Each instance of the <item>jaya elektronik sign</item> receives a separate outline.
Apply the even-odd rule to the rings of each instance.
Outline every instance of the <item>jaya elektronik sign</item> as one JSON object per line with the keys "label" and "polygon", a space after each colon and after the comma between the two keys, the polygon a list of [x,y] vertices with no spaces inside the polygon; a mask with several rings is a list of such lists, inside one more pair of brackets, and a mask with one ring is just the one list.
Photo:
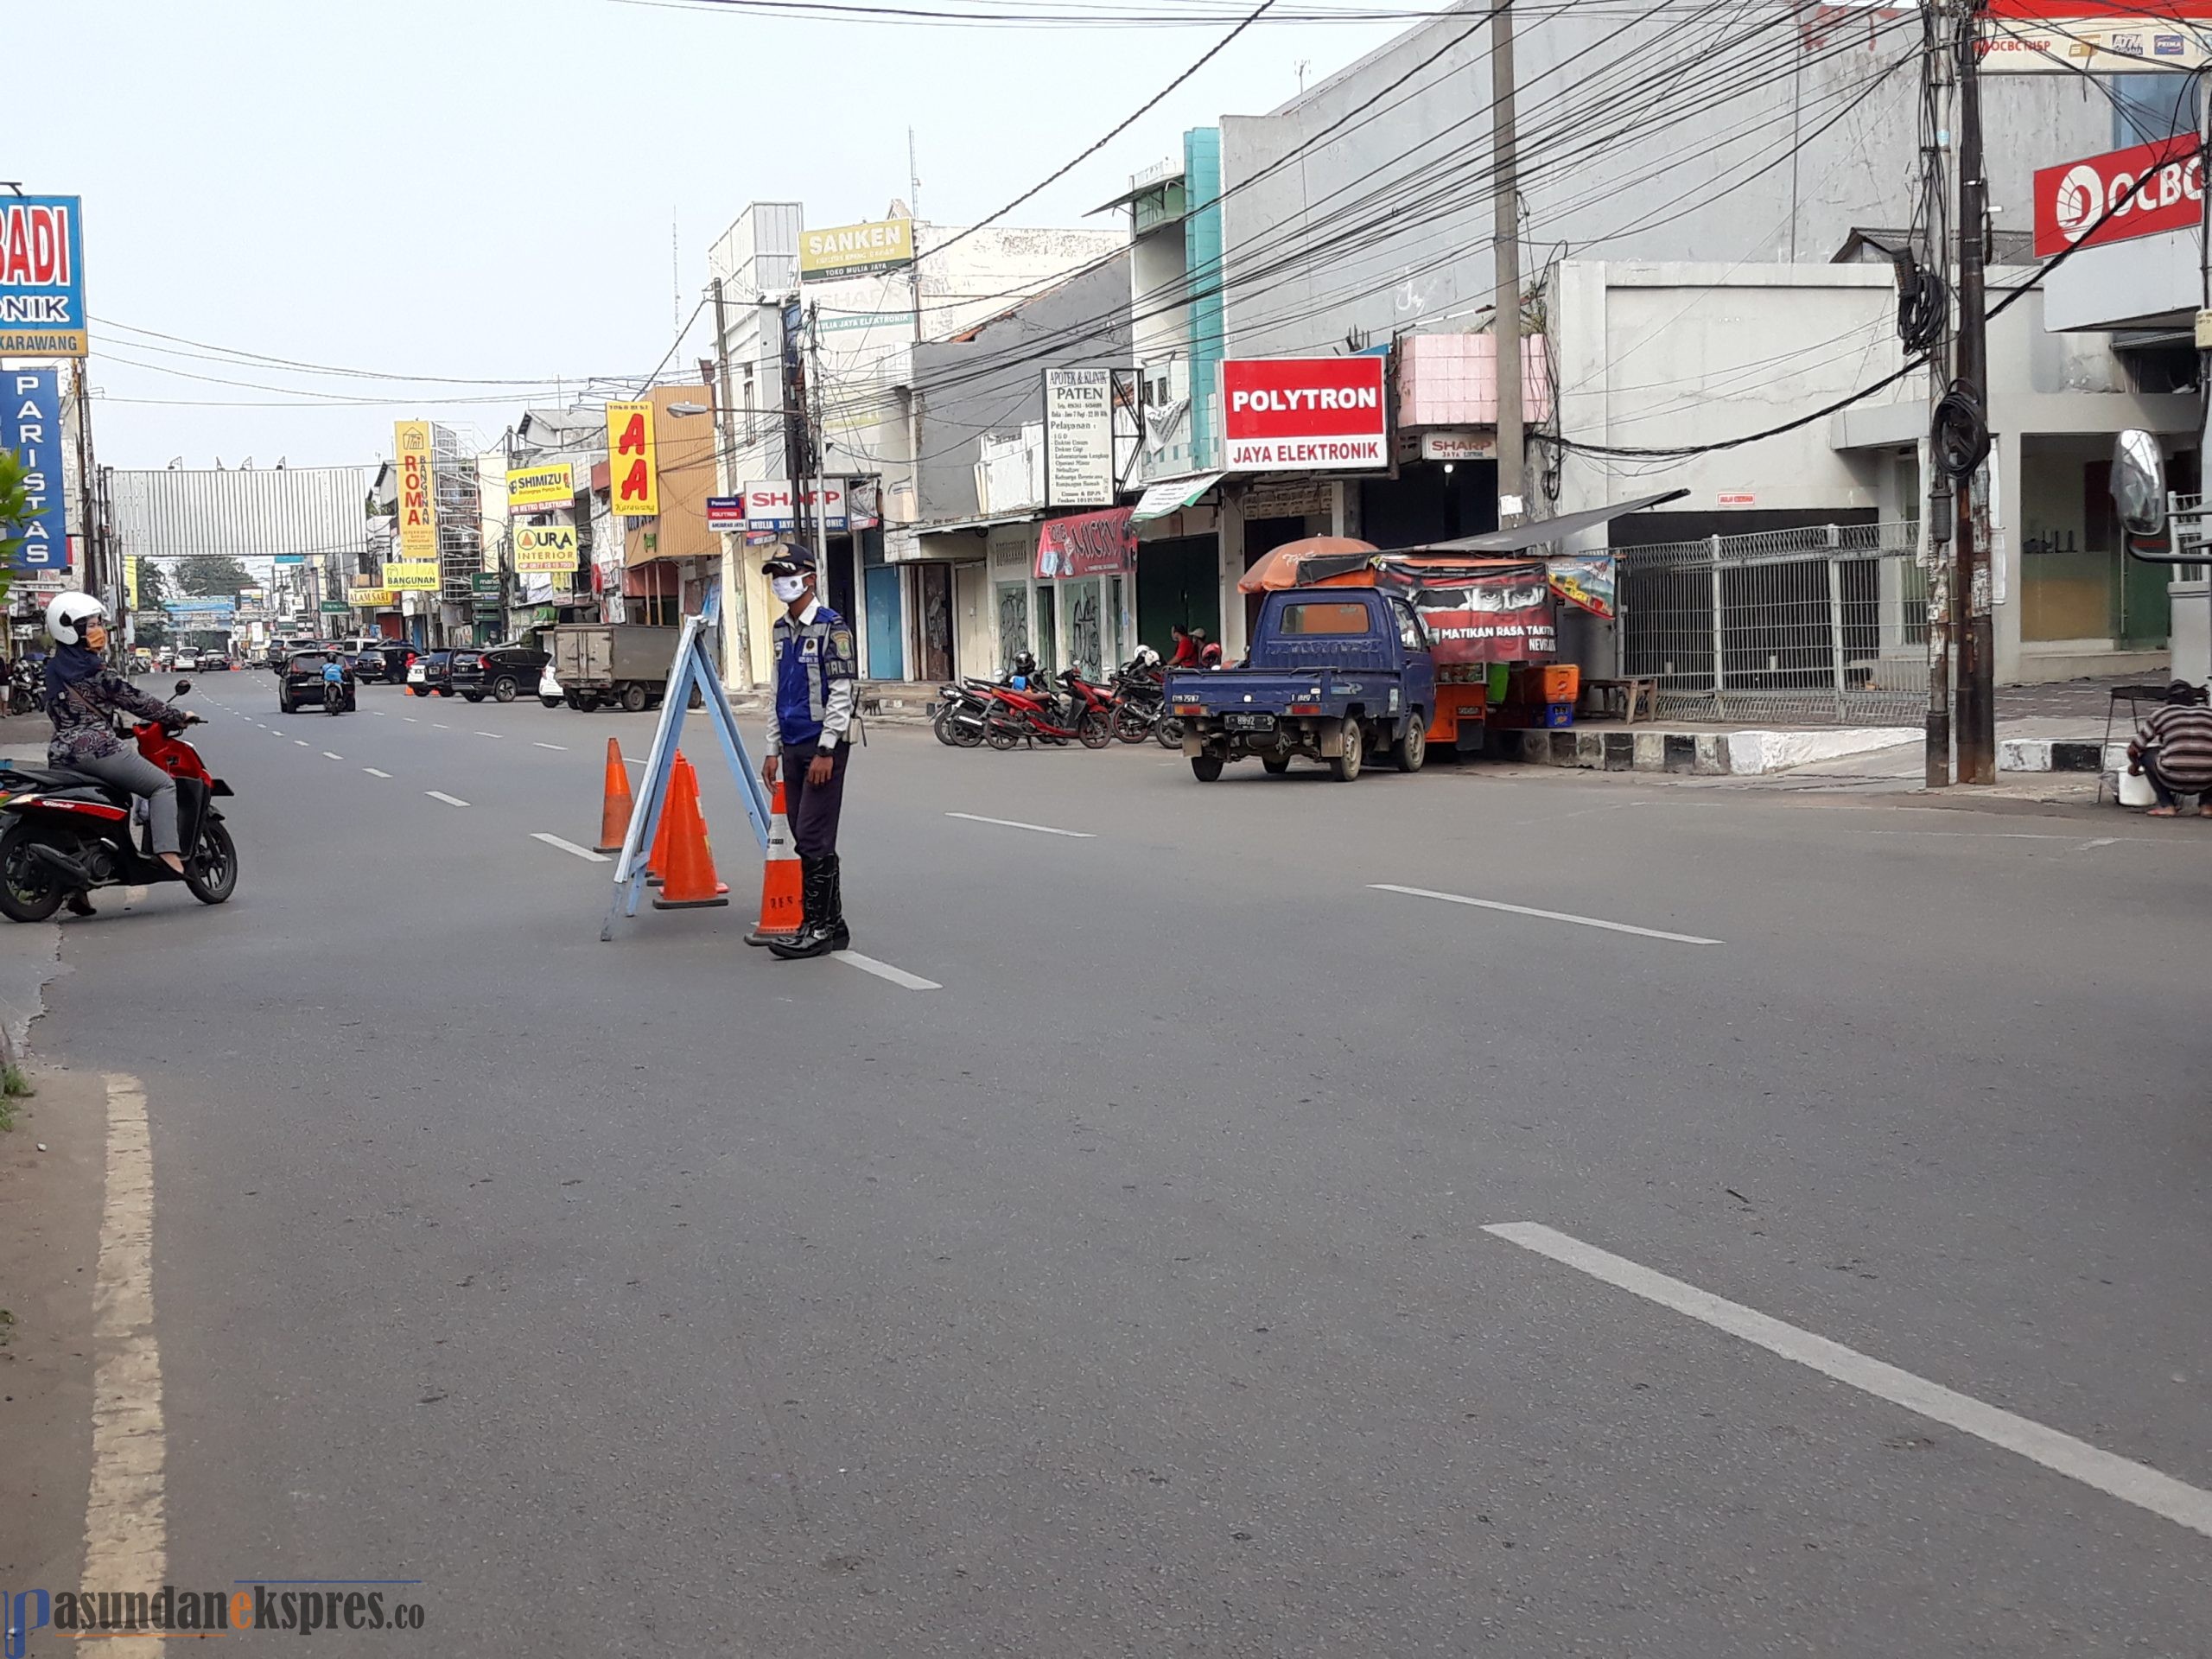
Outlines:
{"label": "jaya elektronik sign", "polygon": [[1231,471],[1382,471],[1389,465],[1384,357],[1376,356],[1230,359],[1222,365],[1222,400],[1224,466]]}

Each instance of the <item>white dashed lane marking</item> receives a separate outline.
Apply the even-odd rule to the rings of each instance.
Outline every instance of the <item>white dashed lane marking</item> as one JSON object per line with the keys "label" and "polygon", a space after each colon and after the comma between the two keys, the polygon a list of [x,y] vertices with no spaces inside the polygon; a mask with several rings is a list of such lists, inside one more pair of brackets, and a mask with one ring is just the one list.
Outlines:
{"label": "white dashed lane marking", "polygon": [[381,779],[389,779],[393,775],[373,767],[364,767],[363,771],[369,775]]}
{"label": "white dashed lane marking", "polygon": [[846,950],[833,953],[834,959],[910,990],[928,991],[942,989],[941,984],[854,951]]}
{"label": "white dashed lane marking", "polygon": [[345,757],[334,752],[323,751],[324,757],[336,760],[342,760]]}
{"label": "white dashed lane marking", "polygon": [[563,752],[566,752],[567,746],[540,741],[537,741],[533,745],[541,748]]}
{"label": "white dashed lane marking", "polygon": [[440,791],[432,790],[424,791],[427,796],[452,806],[464,808],[468,806],[470,803]]}
{"label": "white dashed lane marking", "polygon": [[1913,1374],[1535,1222],[1485,1225],[1484,1231],[1706,1325],[1867,1394],[2017,1454],[2043,1467],[2205,1535],[2212,1536],[2212,1492],[2188,1484],[2149,1466]]}
{"label": "white dashed lane marking", "polygon": [[587,861],[601,862],[611,861],[607,856],[598,852],[547,832],[533,832],[531,838]]}

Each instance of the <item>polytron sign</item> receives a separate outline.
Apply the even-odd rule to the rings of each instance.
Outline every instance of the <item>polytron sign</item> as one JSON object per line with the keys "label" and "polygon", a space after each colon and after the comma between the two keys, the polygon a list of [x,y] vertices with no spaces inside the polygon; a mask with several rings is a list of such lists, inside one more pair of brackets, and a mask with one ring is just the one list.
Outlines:
{"label": "polytron sign", "polygon": [[80,204],[79,197],[0,197],[0,354],[82,358],[89,353],[84,286]]}
{"label": "polytron sign", "polygon": [[2034,248],[2037,257],[2050,257],[2076,245],[2100,245],[2175,230],[2194,231],[2202,219],[2202,162],[2194,134],[2162,140],[2039,170],[2034,175]]}
{"label": "polytron sign", "polygon": [[1231,359],[1222,365],[1225,468],[1236,471],[1384,470],[1388,466],[1389,416],[1384,392],[1385,359],[1375,356]]}

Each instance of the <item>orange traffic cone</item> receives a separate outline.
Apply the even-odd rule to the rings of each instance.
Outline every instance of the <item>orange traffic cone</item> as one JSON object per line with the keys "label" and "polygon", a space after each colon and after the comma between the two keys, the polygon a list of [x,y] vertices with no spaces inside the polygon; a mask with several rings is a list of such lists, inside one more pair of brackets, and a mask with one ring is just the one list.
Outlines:
{"label": "orange traffic cone", "polygon": [[617,739],[608,739],[603,795],[602,823],[599,843],[595,850],[601,854],[620,853],[633,810],[632,794]]}
{"label": "orange traffic cone", "polygon": [[669,779],[660,809],[659,820],[646,864],[646,884],[659,888],[674,847],[678,793],[676,782],[677,773],[691,770],[679,749],[672,757]]}
{"label": "orange traffic cone", "polygon": [[679,756],[674,765],[662,818],[664,825],[673,819],[675,825],[672,843],[664,863],[660,866],[663,877],[661,891],[652,902],[657,908],[727,906],[728,888],[716,879],[708,842],[707,827],[699,803],[696,775],[690,764]]}
{"label": "orange traffic cone", "polygon": [[803,922],[803,868],[794,849],[788,823],[784,784],[779,779],[773,786],[768,845],[763,867],[760,921],[756,930],[744,937],[747,944],[761,946],[797,938]]}

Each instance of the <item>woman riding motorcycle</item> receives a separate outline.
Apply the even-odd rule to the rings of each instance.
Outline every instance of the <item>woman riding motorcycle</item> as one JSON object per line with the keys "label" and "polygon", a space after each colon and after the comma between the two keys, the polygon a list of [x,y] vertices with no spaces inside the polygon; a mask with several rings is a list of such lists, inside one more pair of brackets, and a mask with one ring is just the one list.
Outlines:
{"label": "woman riding motorcycle", "polygon": [[[56,646],[45,668],[45,709],[55,728],[48,747],[48,765],[83,772],[149,801],[151,849],[173,872],[182,873],[175,779],[124,745],[113,730],[112,717],[118,710],[180,728],[198,718],[146,695],[106,665],[100,654],[107,642],[105,607],[82,592],[57,594],[47,608],[47,628]],[[83,894],[78,893],[70,900],[71,908],[81,914],[92,913]]]}

